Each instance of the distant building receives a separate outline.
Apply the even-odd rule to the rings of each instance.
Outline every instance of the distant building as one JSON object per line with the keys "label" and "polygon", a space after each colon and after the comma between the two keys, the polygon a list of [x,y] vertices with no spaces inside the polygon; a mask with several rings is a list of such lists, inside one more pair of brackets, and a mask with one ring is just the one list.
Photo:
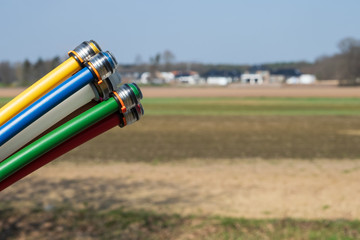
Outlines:
{"label": "distant building", "polygon": [[239,71],[235,70],[230,71],[218,70],[211,70],[203,74],[203,75],[206,80],[206,83],[210,85],[220,85],[222,86],[227,85],[233,82],[238,82],[240,79],[241,74]]}
{"label": "distant building", "polygon": [[186,84],[193,85],[198,84],[202,82],[202,80],[197,72],[193,71],[184,71],[186,72],[178,71],[174,71],[173,73],[175,77],[175,82],[182,84]]}
{"label": "distant building", "polygon": [[232,78],[228,77],[219,77],[216,76],[212,77],[208,77],[207,80],[207,84],[212,85],[217,85],[224,86],[230,84],[232,82]]}
{"label": "distant building", "polygon": [[165,83],[169,83],[173,81],[174,81],[175,77],[175,75],[171,72],[161,72],[161,78],[164,79]]}
{"label": "distant building", "polygon": [[270,72],[270,76],[269,83],[287,83],[287,81],[289,78],[291,82],[292,81],[296,78],[298,78],[301,74],[301,72],[297,69],[292,68],[289,68],[285,69],[278,69]]}
{"label": "distant building", "polygon": [[145,72],[141,74],[140,79],[140,83],[145,84],[149,84],[150,82],[150,72]]}
{"label": "distant building", "polygon": [[252,84],[250,85],[258,84],[269,83],[270,77],[270,72],[265,66],[261,65],[253,65],[255,66],[251,66],[245,73],[241,75],[241,83],[244,84]]}
{"label": "distant building", "polygon": [[145,72],[141,74],[140,79],[140,83],[145,84],[153,83],[158,84],[170,83],[170,82],[174,81],[175,77],[173,73],[171,72],[155,72],[155,76],[152,80],[150,72]]}
{"label": "distant building", "polygon": [[285,83],[286,78],[285,77],[284,75],[278,74],[271,74],[269,79],[269,83],[272,84],[281,83]]}
{"label": "distant building", "polygon": [[314,84],[316,81],[316,77],[313,75],[307,74],[303,74],[298,77],[291,77],[286,80],[286,83],[289,84]]}
{"label": "distant building", "polygon": [[[270,71],[268,70],[260,70],[255,73],[256,74],[260,75],[263,81],[262,83],[266,84],[270,83]],[[260,82],[259,84],[261,84]]]}
{"label": "distant building", "polygon": [[244,84],[248,84],[252,85],[257,84],[263,84],[264,81],[263,78],[261,74],[251,73],[245,73],[241,75],[241,83]]}

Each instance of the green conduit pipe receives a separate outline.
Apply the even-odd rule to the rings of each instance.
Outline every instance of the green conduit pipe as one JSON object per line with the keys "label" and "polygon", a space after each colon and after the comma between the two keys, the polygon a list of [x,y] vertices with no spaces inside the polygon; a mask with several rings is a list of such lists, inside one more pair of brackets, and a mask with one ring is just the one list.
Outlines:
{"label": "green conduit pipe", "polygon": [[[113,113],[127,108],[129,109],[135,106],[138,102],[139,98],[143,94],[137,94],[135,95],[133,91],[128,91],[130,84],[124,84],[117,94],[114,91],[114,97],[100,103],[83,113],[62,125],[26,147],[16,153],[0,163],[0,181],[5,179],[37,158],[43,155],[55,147],[92,125]],[[119,95],[124,97],[119,100]]]}

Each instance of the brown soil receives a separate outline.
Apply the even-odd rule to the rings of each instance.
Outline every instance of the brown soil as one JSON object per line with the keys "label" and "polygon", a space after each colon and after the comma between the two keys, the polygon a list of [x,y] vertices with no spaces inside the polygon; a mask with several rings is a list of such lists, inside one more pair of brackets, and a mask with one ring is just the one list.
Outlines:
{"label": "brown soil", "polygon": [[21,92],[25,90],[25,88],[0,88],[0,97],[14,97],[21,93]]}
{"label": "brown soil", "polygon": [[[262,86],[248,87],[230,87],[226,88],[220,87],[143,87],[141,88],[145,97],[360,97],[360,88],[325,86],[317,85],[319,86],[303,86],[271,87]],[[25,89],[17,88],[0,88],[0,97],[13,97],[22,92]]]}
{"label": "brown soil", "polygon": [[8,202],[19,209],[25,209],[29,207],[40,206],[46,208],[67,203],[76,208],[89,204],[97,209],[111,209],[122,207],[133,209],[147,209],[165,213],[171,213],[205,215],[217,215],[254,218],[284,218],[288,217],[310,219],[358,219],[360,215],[360,173],[360,160],[344,160],[340,161],[324,160],[305,161],[301,160],[264,160],[252,159],[237,161],[223,159],[221,162],[195,159],[180,163],[170,163],[155,165],[143,163],[135,163],[77,164],[65,162],[50,165],[3,191],[0,196],[1,203]]}
{"label": "brown soil", "polygon": [[68,161],[76,161],[89,160],[101,162],[112,160],[123,161],[163,162],[193,158],[208,159],[235,159],[239,158],[284,159],[356,159],[360,157],[360,137],[353,133],[360,130],[360,118],[356,116],[229,116],[146,116],[137,123],[125,128],[115,128],[76,148],[61,159]]}

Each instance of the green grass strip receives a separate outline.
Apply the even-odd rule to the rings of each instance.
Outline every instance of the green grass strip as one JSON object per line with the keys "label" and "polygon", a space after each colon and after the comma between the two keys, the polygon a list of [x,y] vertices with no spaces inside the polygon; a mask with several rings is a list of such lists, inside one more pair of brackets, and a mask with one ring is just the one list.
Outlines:
{"label": "green grass strip", "polygon": [[[243,116],[247,115],[254,116],[304,116],[360,116],[360,98],[299,98],[265,97],[225,98],[211,98],[207,97],[201,98],[146,98],[146,95],[142,102],[147,115],[166,115],[193,116],[197,115],[204,116]],[[11,98],[0,98],[0,106],[5,104]]]}
{"label": "green grass strip", "polygon": [[268,115],[293,116],[306,115],[314,116],[323,115],[340,115],[347,116],[352,115],[356,116],[360,115],[360,99],[356,98],[148,98],[142,100],[147,115],[199,115],[218,116],[261,115],[259,116]]}

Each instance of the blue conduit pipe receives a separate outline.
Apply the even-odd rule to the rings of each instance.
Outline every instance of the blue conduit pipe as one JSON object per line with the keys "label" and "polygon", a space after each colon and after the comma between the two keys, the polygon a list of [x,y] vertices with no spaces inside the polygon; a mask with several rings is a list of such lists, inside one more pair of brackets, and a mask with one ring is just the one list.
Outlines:
{"label": "blue conduit pipe", "polygon": [[114,73],[117,64],[116,59],[112,56],[110,52],[100,52],[89,60],[89,62],[85,65],[87,66],[55,88],[36,101],[0,127],[0,146],[1,146],[44,114],[86,85],[95,80],[97,81],[101,81]]}

